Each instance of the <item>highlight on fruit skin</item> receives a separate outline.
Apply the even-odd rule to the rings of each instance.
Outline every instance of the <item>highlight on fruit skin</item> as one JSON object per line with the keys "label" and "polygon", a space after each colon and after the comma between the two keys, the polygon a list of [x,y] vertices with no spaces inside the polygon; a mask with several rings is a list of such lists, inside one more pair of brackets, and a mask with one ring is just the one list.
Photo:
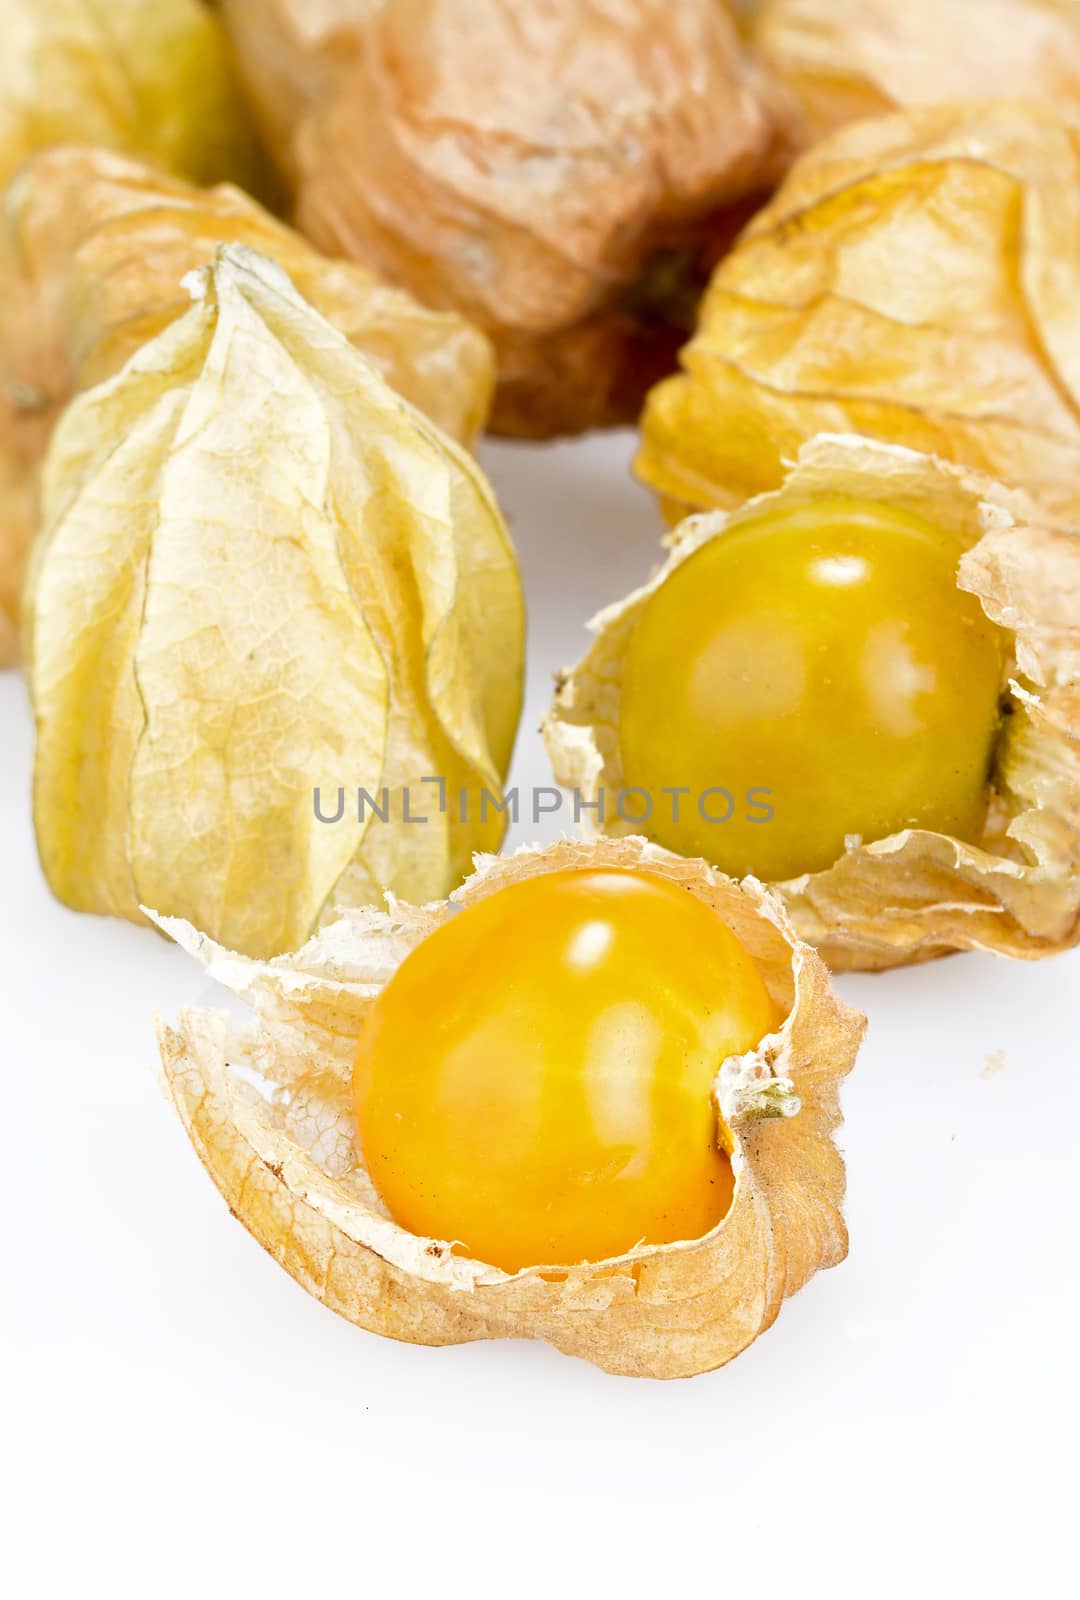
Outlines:
{"label": "highlight on fruit skin", "polygon": [[1052,107],[1080,106],[1080,6],[1070,0],[902,0],[754,0],[746,26],[751,43],[795,94],[807,120],[808,142],[842,125],[895,109],[1019,94]]}
{"label": "highlight on fruit skin", "polygon": [[322,248],[372,265],[430,305],[456,308],[491,335],[500,361],[494,430],[537,438],[635,419],[648,384],[672,367],[710,268],[752,205],[771,188],[793,154],[789,102],[744,51],[724,0],[622,0],[614,10],[569,0],[426,0],[340,0],[312,15],[306,0],[225,0],[222,10],[268,141],[293,189],[299,226]]}
{"label": "highlight on fruit skin", "polygon": [[[515,553],[487,483],[473,459],[389,387],[371,364],[301,297],[276,263],[233,245],[188,280],[191,309],[136,352],[118,374],[71,402],[52,440],[44,481],[44,530],[34,549],[26,600],[26,664],[37,729],[33,814],[42,865],[53,893],[73,908],[141,920],[140,903],[152,902],[250,955],[266,956],[299,946],[338,905],[379,902],[386,887],[421,901],[446,894],[467,872],[474,848],[499,846],[507,819],[479,796],[500,797],[521,710],[525,616]],[[440,807],[433,776],[444,782],[447,803]]]}
{"label": "highlight on fruit skin", "polygon": [[1074,312],[1080,287],[1080,126],[1031,103],[989,102],[903,112],[853,125],[822,142],[797,162],[772,203],[756,216],[716,272],[702,304],[697,332],[680,357],[683,372],[654,388],[644,411],[637,474],[659,494],[673,520],[690,511],[733,506],[781,484],[785,464],[816,433],[853,432],[942,457],[1024,489],[1058,524],[1080,524],[1080,343]]}
{"label": "highlight on fruit skin", "polygon": [[6,184],[26,158],[43,148],[76,139],[139,156],[196,183],[214,183],[227,179],[258,191],[268,175],[237,79],[232,54],[219,17],[199,0],[0,0],[0,188]]}
{"label": "highlight on fruit skin", "polygon": [[[978,842],[985,822],[1006,655],[1005,640],[974,598],[957,587],[957,565],[964,547],[942,527],[880,502],[822,496],[801,504],[775,505],[728,528],[678,564],[640,610],[627,644],[620,676],[619,757],[628,792],[649,800],[646,832],[680,854],[704,856],[730,875],[777,881],[826,870],[843,854],[850,835],[873,841],[912,827]],[[660,802],[681,795],[680,807]]]}
{"label": "highlight on fruit skin", "polygon": [[[636,839],[572,842],[485,860],[448,905],[352,911],[295,955],[260,965],[234,956],[183,924],[162,920],[161,926],[255,1010],[255,1023],[243,1034],[231,1033],[221,1013],[186,1010],[175,1028],[158,1025],[166,1087],[202,1162],[238,1219],[309,1293],[362,1328],[414,1343],[449,1344],[496,1337],[541,1339],[614,1373],[669,1378],[711,1370],[736,1356],[775,1320],[784,1299],[846,1254],[843,1162],[833,1140],[840,1121],[838,1086],[854,1062],[865,1020],[834,996],[822,960],[796,940],[779,904],[757,885],[738,886],[698,862],[685,861]],[[580,869],[635,869],[668,880],[713,908],[755,962],[783,1021],[755,1050],[722,1063],[716,1085],[717,1111],[730,1132],[735,1194],[725,1218],[703,1238],[631,1249],[621,1256],[586,1265],[551,1263],[510,1274],[453,1250],[449,1241],[416,1236],[393,1222],[360,1161],[353,1122],[352,1077],[358,1039],[379,993],[405,959],[451,915],[531,876]]]}
{"label": "highlight on fruit skin", "polygon": [[190,302],[181,282],[188,272],[211,263],[220,245],[241,243],[273,259],[288,273],[299,292],[377,366],[389,383],[462,444],[470,448],[487,420],[494,384],[494,355],[484,336],[456,314],[428,311],[403,291],[389,287],[360,265],[329,260],[236,187],[197,189],[128,157],[91,147],[65,145],[29,160],[6,191],[0,225],[0,363],[6,376],[0,391],[0,478],[5,512],[0,525],[0,666],[16,658],[18,611],[26,554],[38,522],[40,463],[60,412],[73,394],[114,374],[139,348],[185,312]]}
{"label": "highlight on fruit skin", "polygon": [[[558,781],[577,790],[582,818],[597,827],[596,803],[604,797],[603,828],[614,837],[648,830],[641,798],[627,798],[626,739],[628,665],[641,619],[654,599],[698,553],[770,518],[805,514],[839,499],[939,528],[956,544],[958,589],[975,598],[1001,641],[1001,724],[993,741],[984,819],[975,838],[934,831],[932,806],[921,826],[906,826],[883,838],[847,837],[833,864],[773,883],[800,937],[817,947],[833,969],[882,969],[969,948],[1034,959],[1073,946],[1080,934],[1080,539],[1046,523],[1024,497],[944,462],[854,437],[820,437],[804,446],[781,489],[737,510],[688,519],[674,532],[670,557],[647,585],[594,619],[595,641],[584,659],[563,678],[544,732]],[[814,795],[822,751],[833,761],[829,705],[834,694],[842,734],[849,683],[828,684],[829,673],[849,671],[843,650],[803,656],[793,634],[787,662],[762,655],[762,640],[724,641],[733,702],[747,715],[746,739],[756,735],[752,709],[792,679],[821,717],[804,738],[770,711],[764,730],[772,738],[796,738],[783,823],[800,832],[789,802]],[[988,711],[983,645],[961,666],[958,637],[943,637],[940,662],[947,715],[957,720],[955,739],[926,723],[925,737],[945,741],[940,761],[947,790],[954,762],[976,761]],[[638,704],[655,709],[657,749],[669,752],[667,719],[683,715],[679,650],[672,646],[663,695],[639,694]],[[859,807],[876,784],[873,760],[892,747],[885,735],[892,708],[886,699],[871,753],[861,752],[858,787],[842,801]],[[749,620],[771,628],[783,625],[785,572],[760,574],[761,605]],[[716,736],[713,784],[725,787],[725,757],[740,772],[739,730],[734,721]],[[896,669],[925,676],[934,692],[934,660],[908,655],[902,617],[885,619],[903,648]],[[723,860],[724,828],[743,795],[731,806],[708,802],[718,842],[710,859]],[[681,667],[702,694],[715,694],[715,683],[696,656]],[[951,706],[951,674],[975,670],[964,691],[971,709]],[[962,774],[955,802],[977,827]],[[925,715],[918,695],[899,709]],[[960,612],[954,629],[971,630],[972,619]],[[742,835],[768,836],[770,821]],[[964,716],[978,721],[974,744]],[[707,745],[694,758],[707,770]],[[806,832],[812,837],[816,819],[807,811]]]}

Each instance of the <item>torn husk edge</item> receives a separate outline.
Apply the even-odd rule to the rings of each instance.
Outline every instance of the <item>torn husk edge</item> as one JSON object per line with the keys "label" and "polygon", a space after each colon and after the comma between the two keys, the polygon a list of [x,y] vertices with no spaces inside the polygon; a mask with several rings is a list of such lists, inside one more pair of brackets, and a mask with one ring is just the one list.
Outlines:
{"label": "torn husk edge", "polygon": [[[853,1064],[866,1020],[835,997],[821,959],[796,940],[780,905],[751,879],[741,886],[699,862],[683,860],[642,840],[563,841],[546,849],[478,859],[476,872],[449,902],[417,909],[389,900],[389,910],[353,909],[296,953],[263,963],[232,955],[181,921],[154,919],[216,979],[251,1004],[256,1018],[246,1033],[232,1036],[221,1013],[187,1009],[175,1028],[158,1023],[165,1086],[198,1154],[233,1212],[276,1260],[317,1299],[366,1330],[433,1346],[496,1337],[538,1338],[614,1373],[667,1378],[709,1371],[736,1356],[773,1322],[785,1297],[846,1255],[843,1161],[833,1139],[840,1122],[839,1084]],[[392,1222],[360,1162],[353,1129],[351,1072],[358,1036],[373,999],[404,957],[452,913],[529,875],[600,866],[644,869],[679,884],[716,910],[756,961],[785,1021],[755,1051],[722,1063],[715,1092],[737,1182],[726,1219],[700,1240],[636,1249],[601,1263],[530,1268],[513,1275],[451,1252],[448,1242],[416,1237]]]}
{"label": "torn husk edge", "polygon": [[[832,868],[772,886],[784,901],[798,936],[816,947],[833,969],[877,970],[932,958],[954,950],[976,949],[1033,959],[1071,947],[1080,937],[1080,537],[1045,526],[1024,496],[936,458],[850,436],[820,436],[805,444],[780,490],[755,498],[733,513],[716,512],[686,519],[670,537],[671,555],[645,586],[593,619],[594,642],[582,661],[562,678],[543,732],[559,782],[579,792],[583,806],[624,788],[619,735],[622,666],[633,628],[645,603],[674,569],[708,541],[776,506],[838,496],[883,502],[949,527],[965,548],[957,581],[1012,638],[987,824],[978,846],[924,830],[909,830],[866,845],[855,840]],[[620,822],[609,804],[607,830],[614,837],[641,825]]]}

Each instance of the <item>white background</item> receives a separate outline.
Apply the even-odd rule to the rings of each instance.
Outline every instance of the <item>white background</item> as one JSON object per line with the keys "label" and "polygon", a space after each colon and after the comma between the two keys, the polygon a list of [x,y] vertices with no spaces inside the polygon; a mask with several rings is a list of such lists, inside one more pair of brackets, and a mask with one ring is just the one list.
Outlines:
{"label": "white background", "polygon": [[[2,1447],[12,1525],[0,1548],[13,1596],[411,1595],[417,1593],[699,1595],[1061,1595],[1071,1590],[1077,1480],[1078,954],[1030,967],[971,956],[840,986],[871,1017],[871,1035],[845,1095],[851,1257],[786,1305],[775,1328],[726,1370],[675,1385],[611,1378],[539,1345],[506,1342],[432,1351],[378,1340],[333,1317],[289,1280],[229,1216],[155,1084],[151,1014],[218,998],[184,956],[149,931],[70,914],[49,899],[36,865],[28,814],[31,730],[21,681],[0,678],[0,985],[3,990],[5,1389]],[[496,445],[483,453],[519,543],[532,613],[530,691],[514,779],[524,785],[551,781],[536,729],[554,669],[580,654],[588,614],[642,581],[658,552],[655,510],[626,474],[631,437],[622,434],[544,450]]]}

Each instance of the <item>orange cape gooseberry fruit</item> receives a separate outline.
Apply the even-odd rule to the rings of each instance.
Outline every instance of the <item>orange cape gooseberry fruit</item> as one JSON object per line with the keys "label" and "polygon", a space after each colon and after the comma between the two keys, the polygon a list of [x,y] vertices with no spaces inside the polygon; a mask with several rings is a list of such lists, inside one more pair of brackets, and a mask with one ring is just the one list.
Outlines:
{"label": "orange cape gooseberry fruit", "polygon": [[362,1032],[353,1080],[361,1147],[367,1169],[394,1217],[413,1232],[454,1239],[471,1255],[513,1272],[527,1266],[601,1260],[635,1247],[703,1236],[722,1220],[730,1205],[734,1180],[711,1096],[719,1062],[755,1050],[778,1020],[762,978],[729,929],[706,904],[659,876],[616,869],[578,870],[527,877],[457,914],[415,949],[381,993]]}
{"label": "orange cape gooseberry fruit", "polygon": [[[834,996],[823,962],[794,936],[779,904],[767,894],[637,840],[576,842],[484,860],[448,905],[348,912],[295,955],[260,964],[228,953],[185,924],[162,919],[165,929],[256,1011],[254,1027],[234,1035],[221,1014],[190,1010],[159,1033],[166,1086],[198,1153],[237,1217],[310,1293],[361,1327],[417,1343],[448,1344],[493,1337],[539,1338],[617,1374],[682,1377],[726,1363],[773,1322],[784,1299],[846,1254],[843,1165],[835,1144],[839,1084],[853,1063],[865,1022]],[[694,1191],[729,1170],[732,1185],[710,1203]],[[478,1197],[461,1192],[465,1173],[489,1160]],[[424,1233],[440,1213],[471,1241]],[[574,1025],[592,1019],[592,1044],[573,1040]],[[389,1055],[398,1046],[401,1084],[394,1088]],[[656,1212],[665,1185],[673,1205],[666,1220]],[[483,1205],[503,1205],[517,1214],[485,1217]],[[441,1193],[419,1194],[425,1172]]]}
{"label": "orange cape gooseberry fruit", "polygon": [[613,836],[634,833],[775,885],[801,934],[836,968],[882,968],[972,947],[1032,958],[1067,948],[1080,936],[1080,657],[1075,620],[1080,606],[1080,541],[1048,525],[1023,497],[942,462],[852,437],[822,437],[806,445],[780,490],[738,510],[688,519],[676,529],[668,562],[645,587],[596,618],[592,649],[564,678],[545,727],[558,780],[579,791],[581,815]]}

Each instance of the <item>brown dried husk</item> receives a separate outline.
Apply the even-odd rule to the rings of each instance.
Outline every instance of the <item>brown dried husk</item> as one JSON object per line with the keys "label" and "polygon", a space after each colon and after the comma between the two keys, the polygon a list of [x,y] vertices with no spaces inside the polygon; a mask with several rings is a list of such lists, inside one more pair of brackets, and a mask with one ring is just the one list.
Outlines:
{"label": "brown dried husk", "polygon": [[712,279],[694,338],[680,356],[685,372],[657,386],[646,405],[637,471],[678,516],[686,511],[732,506],[778,485],[801,444],[818,433],[854,432],[955,461],[1035,496],[1052,520],[1072,527],[1080,515],[1080,132],[1052,111],[1021,103],[996,102],[901,113],[854,125],[816,147],[796,164],[773,203],[756,217]]}
{"label": "brown dried husk", "polygon": [[[355,912],[328,928],[295,956],[260,965],[229,954],[183,923],[160,924],[221,982],[253,1006],[255,1026],[238,1037],[218,1012],[186,1010],[176,1028],[158,1026],[166,1086],[198,1154],[232,1210],[261,1244],[309,1293],[360,1327],[405,1341],[436,1346],[497,1337],[541,1339],[614,1373],[673,1379],[715,1368],[738,1354],[774,1321],[784,1299],[846,1254],[843,1162],[833,1140],[840,1122],[839,1084],[854,1062],[866,1021],[834,996],[822,961],[794,937],[779,905],[751,881],[741,887],[698,862],[684,861],[638,839],[529,848],[507,858],[486,857],[450,904]],[[717,1108],[731,1135],[736,1188],[729,1215],[703,1239],[635,1250],[599,1263],[550,1263],[513,1274],[454,1253],[447,1242],[413,1236],[391,1220],[360,1161],[353,1126],[351,1074],[359,1034],[374,998],[404,957],[452,912],[529,875],[595,866],[640,868],[678,883],[716,910],[756,961],[784,1020],[754,1053],[723,1063],[716,1084]]]}
{"label": "brown dried husk", "polygon": [[603,790],[608,831],[615,836],[641,826],[619,822],[614,799],[624,787],[619,738],[622,666],[632,630],[643,606],[669,574],[703,544],[771,508],[843,496],[906,510],[950,531],[963,550],[957,585],[977,596],[987,615],[1005,631],[1012,644],[1003,691],[1007,711],[996,749],[990,810],[983,838],[976,845],[924,830],[908,830],[885,840],[852,844],[830,869],[771,886],[783,899],[798,935],[816,947],[834,970],[877,970],[929,959],[955,950],[978,949],[1029,959],[1059,952],[1080,940],[1080,538],[1041,524],[1027,499],[953,465],[854,437],[822,437],[804,446],[781,491],[753,500],[734,514],[714,513],[686,520],[672,536],[673,553],[647,585],[594,619],[595,643],[562,682],[544,731],[558,779],[594,803]]}
{"label": "brown dried husk", "polygon": [[1076,0],[758,0],[751,12],[748,31],[751,42],[795,94],[805,114],[809,136],[819,137],[846,123],[895,109],[1022,93],[1049,106],[1080,105],[1080,3]]}
{"label": "brown dried husk", "polygon": [[238,189],[224,185],[207,191],[191,187],[138,162],[100,149],[70,146],[43,153],[25,166],[6,194],[0,225],[0,485],[4,515],[0,530],[0,664],[10,663],[17,651],[17,615],[26,553],[37,521],[39,466],[58,416],[72,395],[112,375],[142,346],[186,311],[191,302],[180,282],[190,270],[210,264],[221,244],[242,243],[279,262],[302,295],[378,367],[390,384],[460,442],[471,447],[487,418],[494,385],[494,357],[485,337],[456,314],[429,311],[361,266],[329,260]]}
{"label": "brown dried husk", "polygon": [[228,0],[224,8],[247,80],[283,169],[293,177],[300,225],[321,247],[369,263],[431,305],[458,308],[491,335],[498,354],[500,379],[494,420],[497,431],[540,437],[635,418],[648,383],[671,368],[709,270],[749,202],[770,187],[789,158],[788,101],[746,56],[722,0],[470,0],[396,0],[390,5],[338,0],[309,19],[305,0],[276,0],[269,10],[248,0]]}
{"label": "brown dried husk", "polygon": [[[296,948],[340,905],[381,903],[384,888],[421,901],[446,895],[467,873],[474,850],[498,847],[507,820],[481,798],[500,795],[521,711],[525,616],[514,550],[489,487],[474,460],[394,391],[347,340],[303,300],[275,262],[232,245],[187,281],[194,304],[109,379],[73,400],[56,428],[45,469],[43,533],[34,546],[26,594],[26,655],[37,729],[33,811],[41,862],[53,893],[73,908],[141,920],[140,903],[151,903],[254,957]],[[444,781],[448,804],[439,810],[433,778]],[[384,815],[359,805],[362,788]]]}
{"label": "brown dried husk", "polygon": [[72,138],[85,140],[146,158],[164,169],[202,184],[229,179],[256,188],[266,179],[263,158],[235,76],[233,59],[220,19],[201,0],[0,0],[0,187],[4,186],[28,155]]}
{"label": "brown dried husk", "polygon": [[317,112],[355,52],[355,27],[382,7],[386,0],[220,0],[225,23],[235,45],[240,70],[255,115],[286,181],[294,187],[301,174],[296,149],[304,124]]}

